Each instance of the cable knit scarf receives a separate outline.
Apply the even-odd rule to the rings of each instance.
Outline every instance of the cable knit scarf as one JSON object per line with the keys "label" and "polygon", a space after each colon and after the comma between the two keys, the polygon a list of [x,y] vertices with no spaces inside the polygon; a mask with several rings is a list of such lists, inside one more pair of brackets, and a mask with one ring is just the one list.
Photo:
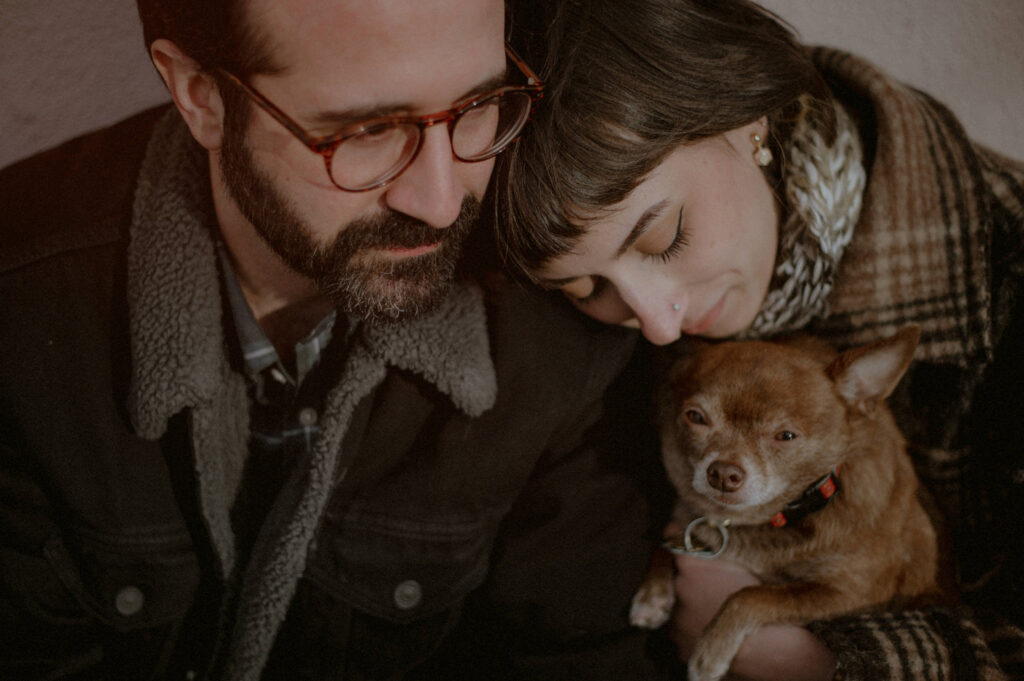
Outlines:
{"label": "cable knit scarf", "polygon": [[860,139],[854,125],[838,103],[835,107],[837,136],[832,146],[827,144],[819,131],[814,129],[805,117],[795,128],[790,145],[786,151],[784,185],[789,214],[780,228],[777,262],[769,291],[755,320],[743,337],[759,337],[797,330],[815,318],[827,315],[827,302],[841,255],[850,242],[860,213],[862,196],[866,182]]}

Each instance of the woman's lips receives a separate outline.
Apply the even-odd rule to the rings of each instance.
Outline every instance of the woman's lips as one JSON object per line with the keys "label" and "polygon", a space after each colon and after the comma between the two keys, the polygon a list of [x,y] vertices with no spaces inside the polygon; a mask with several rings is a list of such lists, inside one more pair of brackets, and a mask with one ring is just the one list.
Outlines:
{"label": "woman's lips", "polygon": [[718,320],[723,310],[726,298],[724,294],[713,307],[692,326],[683,329],[683,333],[690,336],[696,336],[710,329]]}

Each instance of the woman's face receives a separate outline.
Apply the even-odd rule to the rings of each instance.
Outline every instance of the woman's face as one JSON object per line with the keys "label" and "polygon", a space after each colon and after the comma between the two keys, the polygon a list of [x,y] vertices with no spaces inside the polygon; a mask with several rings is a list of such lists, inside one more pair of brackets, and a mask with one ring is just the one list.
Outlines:
{"label": "woman's face", "polygon": [[720,339],[743,331],[754,319],[767,292],[776,257],[778,226],[778,207],[773,194],[753,156],[752,133],[765,137],[764,120],[712,138],[677,148],[622,201],[586,224],[586,232],[572,252],[551,260],[535,273],[546,287],[561,289],[582,312],[602,322],[637,327],[650,342],[661,345],[676,341],[682,334]]}

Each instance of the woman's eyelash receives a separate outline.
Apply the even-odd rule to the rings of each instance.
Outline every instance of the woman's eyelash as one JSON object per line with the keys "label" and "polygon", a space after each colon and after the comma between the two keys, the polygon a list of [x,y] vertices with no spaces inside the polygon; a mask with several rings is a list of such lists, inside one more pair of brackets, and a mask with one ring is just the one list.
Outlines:
{"label": "woman's eyelash", "polygon": [[651,254],[646,257],[656,258],[662,262],[666,263],[679,253],[689,242],[689,233],[688,229],[684,228],[682,223],[683,209],[680,210],[675,233],[672,241],[666,249],[659,253]]}

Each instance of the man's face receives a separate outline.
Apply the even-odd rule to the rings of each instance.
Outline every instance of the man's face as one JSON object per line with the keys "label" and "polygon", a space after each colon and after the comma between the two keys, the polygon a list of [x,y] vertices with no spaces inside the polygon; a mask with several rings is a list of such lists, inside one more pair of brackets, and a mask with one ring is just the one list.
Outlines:
{"label": "man's face", "polygon": [[[420,153],[410,167],[387,187],[360,193],[343,192],[331,184],[322,160],[264,112],[254,107],[251,117],[227,115],[219,161],[226,189],[252,228],[251,238],[261,238],[291,269],[312,280],[318,290],[343,309],[366,319],[392,319],[428,310],[442,298],[453,278],[461,247],[475,221],[494,161],[466,164],[453,158],[446,125],[426,128]],[[253,77],[250,82],[313,135],[334,133],[344,123],[391,114],[416,115],[443,110],[504,73],[503,3],[492,0],[376,0],[340,3],[316,0],[283,3],[255,0],[248,8],[247,16],[282,71]]]}

